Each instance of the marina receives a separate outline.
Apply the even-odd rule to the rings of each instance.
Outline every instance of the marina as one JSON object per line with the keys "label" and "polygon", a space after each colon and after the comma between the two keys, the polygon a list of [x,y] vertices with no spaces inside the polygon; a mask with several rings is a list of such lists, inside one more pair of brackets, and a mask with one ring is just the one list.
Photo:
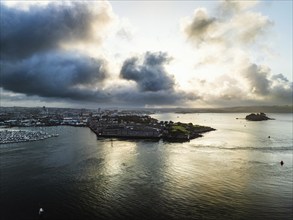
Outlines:
{"label": "marina", "polygon": [[42,140],[53,137],[56,137],[60,135],[56,134],[49,134],[45,132],[41,131],[33,131],[15,130],[1,130],[0,133],[0,144],[14,143],[23,142],[35,141]]}

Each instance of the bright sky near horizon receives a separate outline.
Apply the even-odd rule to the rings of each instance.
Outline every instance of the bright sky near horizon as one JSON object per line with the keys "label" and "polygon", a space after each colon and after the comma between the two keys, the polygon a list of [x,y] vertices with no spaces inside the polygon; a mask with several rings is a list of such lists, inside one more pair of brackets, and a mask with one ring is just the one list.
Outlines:
{"label": "bright sky near horizon", "polygon": [[1,106],[21,105],[34,106],[95,107],[102,106],[114,106],[205,107],[239,106],[244,105],[292,105],[292,1],[78,1],[1,1],[1,31],[0,35],[1,57]]}

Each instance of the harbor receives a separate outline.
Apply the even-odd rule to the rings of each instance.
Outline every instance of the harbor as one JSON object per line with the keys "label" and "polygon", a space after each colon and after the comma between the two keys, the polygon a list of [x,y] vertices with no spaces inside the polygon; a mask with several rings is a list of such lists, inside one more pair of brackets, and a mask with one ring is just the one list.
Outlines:
{"label": "harbor", "polygon": [[[40,206],[44,211],[44,219],[84,219],[93,220],[138,219],[144,220],[151,219],[220,219],[292,219],[292,114],[270,114],[275,119],[257,123],[234,119],[238,117],[244,118],[247,113],[219,114],[172,114],[157,114],[152,116],[160,121],[172,121],[176,124],[176,120],[216,127],[216,131],[205,133],[203,138],[194,139],[183,144],[166,141],[139,140],[114,138],[97,138],[96,134],[86,127],[62,126],[39,128],[13,128],[17,130],[41,130],[50,134],[59,133],[59,138],[49,138],[43,141],[24,142],[16,144],[0,144],[1,166],[1,183],[0,202],[2,219],[38,219]],[[268,132],[256,132],[264,129],[263,123],[272,138],[267,138]],[[285,164],[280,164],[281,159]]]}
{"label": "harbor", "polygon": [[[0,125],[3,129],[22,128],[25,130],[30,127],[40,128],[45,127],[63,126],[84,127],[88,127],[96,134],[97,138],[111,138],[134,139],[147,139],[158,140],[163,139],[164,141],[175,142],[187,142],[195,138],[202,137],[202,134],[210,131],[214,131],[215,129],[211,127],[191,123],[191,122],[184,123],[177,120],[174,121],[170,120],[161,121],[151,117],[154,112],[148,111],[124,110],[103,110],[99,109],[95,110],[77,109],[69,109],[47,108],[44,106],[41,108],[4,108],[0,109]],[[37,133],[37,134],[22,135],[14,134],[4,133],[0,143],[7,143],[20,142],[34,140],[41,140],[51,137],[50,134]]]}

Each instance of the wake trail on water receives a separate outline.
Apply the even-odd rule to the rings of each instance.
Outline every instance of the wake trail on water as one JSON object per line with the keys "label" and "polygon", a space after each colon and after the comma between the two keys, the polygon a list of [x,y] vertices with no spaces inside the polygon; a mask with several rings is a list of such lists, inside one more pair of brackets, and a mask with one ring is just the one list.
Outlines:
{"label": "wake trail on water", "polygon": [[263,151],[293,151],[293,146],[287,147],[255,147],[251,146],[239,147],[225,147],[221,146],[205,145],[193,145],[191,146],[195,148],[212,149],[229,150],[233,151],[234,150],[246,150]]}

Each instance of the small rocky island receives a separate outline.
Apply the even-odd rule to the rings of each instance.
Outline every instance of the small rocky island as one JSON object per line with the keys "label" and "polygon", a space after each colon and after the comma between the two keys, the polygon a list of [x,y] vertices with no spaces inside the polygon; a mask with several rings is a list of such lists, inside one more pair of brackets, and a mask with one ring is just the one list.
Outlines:
{"label": "small rocky island", "polygon": [[264,113],[260,112],[262,113],[256,113],[258,114],[252,113],[248,115],[247,115],[245,119],[251,121],[258,121],[271,120],[275,120],[271,118],[270,118]]}
{"label": "small rocky island", "polygon": [[131,138],[138,139],[138,138],[159,140],[160,139],[171,142],[184,142],[198,137],[202,137],[202,133],[216,130],[210,127],[198,125],[194,125],[191,123],[185,123],[169,121],[159,121],[156,119],[152,118],[148,115],[129,115],[127,116],[113,116],[91,117],[88,122],[88,126],[98,137],[111,138]]}

